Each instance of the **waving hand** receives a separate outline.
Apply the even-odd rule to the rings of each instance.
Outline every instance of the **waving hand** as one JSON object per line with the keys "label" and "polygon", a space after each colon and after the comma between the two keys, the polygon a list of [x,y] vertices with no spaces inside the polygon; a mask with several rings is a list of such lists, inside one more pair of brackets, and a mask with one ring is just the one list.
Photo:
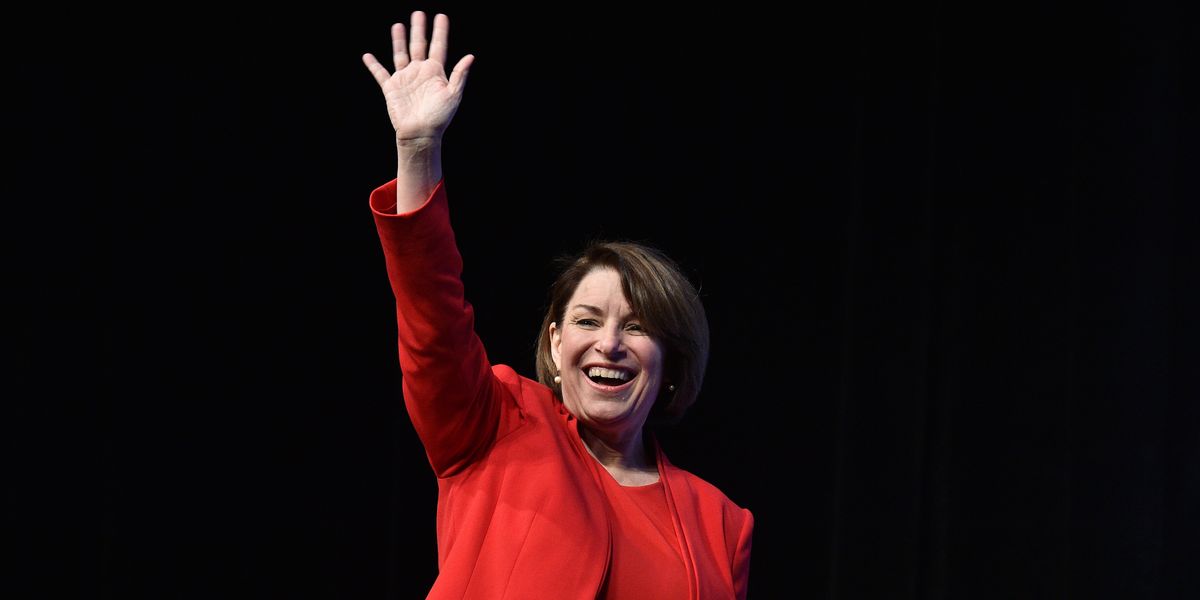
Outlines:
{"label": "waving hand", "polygon": [[372,53],[363,54],[362,60],[381,87],[398,143],[427,141],[439,142],[460,104],[469,69],[475,57],[469,53],[459,60],[448,77],[445,73],[448,43],[449,19],[444,13],[434,16],[431,40],[426,41],[426,14],[421,11],[413,11],[411,18],[411,30],[407,32],[404,23],[395,23],[391,29],[394,72],[389,72]]}

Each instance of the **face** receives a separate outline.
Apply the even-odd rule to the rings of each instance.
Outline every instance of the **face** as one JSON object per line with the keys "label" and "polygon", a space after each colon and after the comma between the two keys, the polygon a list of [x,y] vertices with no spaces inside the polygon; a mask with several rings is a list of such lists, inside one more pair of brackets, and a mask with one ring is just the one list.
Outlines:
{"label": "face", "polygon": [[593,429],[621,435],[640,430],[646,419],[662,385],[663,347],[647,333],[625,299],[619,275],[615,270],[603,268],[591,271],[580,283],[568,303],[562,323],[554,323],[550,326],[551,354],[560,376],[564,405],[583,424]]}

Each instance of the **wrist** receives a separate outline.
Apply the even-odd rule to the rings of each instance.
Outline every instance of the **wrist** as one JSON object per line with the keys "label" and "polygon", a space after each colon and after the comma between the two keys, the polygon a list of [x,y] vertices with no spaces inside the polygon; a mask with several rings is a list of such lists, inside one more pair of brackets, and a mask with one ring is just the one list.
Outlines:
{"label": "wrist", "polygon": [[408,137],[396,137],[396,145],[398,150],[409,152],[416,152],[432,150],[440,147],[442,140],[438,137],[428,136]]}

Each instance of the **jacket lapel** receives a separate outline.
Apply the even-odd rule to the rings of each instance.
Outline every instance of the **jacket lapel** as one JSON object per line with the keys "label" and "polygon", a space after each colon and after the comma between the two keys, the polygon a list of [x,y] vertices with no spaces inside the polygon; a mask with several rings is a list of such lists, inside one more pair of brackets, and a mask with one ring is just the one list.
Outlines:
{"label": "jacket lapel", "polygon": [[[685,479],[668,460],[655,436],[654,441],[658,470],[662,480],[668,507],[671,514],[680,551],[684,561],[689,583],[689,598],[695,600],[700,598],[700,581],[696,567],[696,558],[689,532],[698,531],[698,524],[684,515],[695,516],[695,512],[692,500],[690,487]],[[684,510],[680,510],[681,505],[685,506]]]}

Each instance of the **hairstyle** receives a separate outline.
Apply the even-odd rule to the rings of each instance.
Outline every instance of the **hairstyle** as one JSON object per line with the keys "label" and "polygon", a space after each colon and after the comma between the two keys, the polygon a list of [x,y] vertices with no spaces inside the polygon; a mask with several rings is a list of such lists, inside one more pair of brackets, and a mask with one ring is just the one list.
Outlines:
{"label": "hairstyle", "polygon": [[[709,330],[706,315],[697,290],[675,262],[659,250],[634,241],[591,241],[579,254],[558,258],[559,274],[550,288],[548,304],[538,339],[536,355],[536,369],[539,382],[549,387],[561,398],[561,386],[553,381],[558,370],[553,361],[549,328],[552,323],[562,324],[569,301],[581,281],[593,270],[608,268],[618,272],[625,298],[648,332],[664,349],[664,383],[648,421],[652,424],[676,422],[696,400],[704,377],[709,351]],[[667,392],[667,384],[675,385],[674,392]]]}

